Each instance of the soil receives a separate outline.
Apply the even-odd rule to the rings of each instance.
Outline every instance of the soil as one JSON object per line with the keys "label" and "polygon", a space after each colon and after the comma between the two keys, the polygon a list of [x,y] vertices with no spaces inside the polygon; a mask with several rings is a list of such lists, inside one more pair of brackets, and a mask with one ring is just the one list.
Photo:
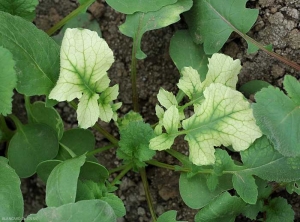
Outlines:
{"label": "soil", "polygon": [[[141,113],[147,123],[153,124],[157,121],[154,108],[157,102],[156,95],[161,87],[172,92],[177,93],[176,84],[179,78],[179,74],[168,54],[170,40],[175,30],[184,28],[185,24],[181,22],[162,29],[147,32],[142,39],[142,49],[147,54],[147,58],[138,62],[138,83],[140,107]],[[252,0],[247,2],[248,7],[260,9],[259,17],[256,23],[249,33],[251,37],[264,44],[272,44],[275,52],[293,61],[300,63],[300,0]],[[132,109],[131,96],[130,64],[131,56],[132,39],[121,34],[117,28],[125,21],[125,16],[113,10],[103,0],[95,2],[88,10],[99,23],[104,38],[112,49],[115,57],[115,62],[109,71],[109,75],[112,80],[112,84],[119,84],[120,90],[119,101],[123,102],[120,112],[120,117]],[[234,33],[223,49],[223,53],[242,60],[243,68],[239,76],[239,85],[255,79],[264,80],[276,86],[282,87],[283,76],[288,73],[299,79],[300,73],[260,51],[250,55],[246,53],[247,46],[245,41]],[[178,186],[179,173],[155,167],[149,166],[146,169],[152,197],[157,215],[159,215],[168,210],[177,210],[177,220],[193,221],[194,216],[197,211],[189,209],[180,198]],[[124,202],[127,212],[125,217],[118,220],[120,222],[151,221],[145,195],[139,174],[130,171],[123,178],[119,189],[116,193]],[[43,30],[47,30],[77,7],[78,3],[74,0],[40,0],[35,21],[36,26]],[[25,200],[25,216],[31,213],[35,213],[44,206],[45,185],[35,176],[22,181],[22,189]],[[60,103],[57,107],[65,122],[65,128],[76,127],[76,113],[65,103]],[[99,156],[99,161],[109,169],[120,165],[121,161],[115,158],[115,150],[109,150]],[[285,197],[292,206],[295,212],[295,221],[300,221],[300,215],[299,198],[297,194],[290,195],[283,191],[277,194]],[[176,160],[163,152],[159,152],[155,158],[169,164],[176,164]],[[187,143],[180,137],[173,146],[180,151],[187,152]],[[107,140],[100,135],[96,133],[97,147],[109,144]],[[103,126],[118,138],[116,127],[112,124],[103,124]],[[241,216],[235,221],[251,221]],[[17,96],[14,103],[21,104]]]}

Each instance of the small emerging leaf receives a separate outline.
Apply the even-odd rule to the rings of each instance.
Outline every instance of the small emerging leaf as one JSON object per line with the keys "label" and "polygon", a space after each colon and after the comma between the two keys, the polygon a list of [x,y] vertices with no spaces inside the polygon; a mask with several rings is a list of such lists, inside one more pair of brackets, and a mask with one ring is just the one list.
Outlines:
{"label": "small emerging leaf", "polygon": [[149,149],[149,143],[150,139],[154,137],[154,133],[150,125],[145,123],[141,121],[133,121],[124,126],[120,128],[120,139],[119,146],[117,153],[118,158],[124,159],[125,163],[132,163],[136,171],[138,168],[146,166],[144,162],[151,159],[155,155],[155,151]]}

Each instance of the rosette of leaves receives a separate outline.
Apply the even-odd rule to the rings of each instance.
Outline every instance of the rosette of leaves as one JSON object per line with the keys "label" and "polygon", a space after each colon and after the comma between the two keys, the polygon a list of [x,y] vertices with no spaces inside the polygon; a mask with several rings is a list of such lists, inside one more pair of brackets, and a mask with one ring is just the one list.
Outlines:
{"label": "rosette of leaves", "polygon": [[112,119],[116,120],[117,116],[115,111],[121,106],[121,103],[112,104],[112,101],[116,99],[118,95],[118,85],[116,85],[109,87],[110,80],[108,77],[107,72],[114,60],[112,51],[104,40],[99,37],[97,33],[86,29],[67,29],[62,42],[60,54],[60,76],[55,86],[49,94],[49,98],[61,101],[73,101],[76,97],[79,101],[77,111],[77,118],[80,127],[87,128],[94,125],[98,118],[107,122]]}
{"label": "rosette of leaves", "polygon": [[117,157],[124,160],[124,164],[132,164],[134,170],[136,171],[140,168],[146,166],[145,162],[151,159],[156,154],[154,150],[149,149],[149,142],[155,135],[150,125],[145,123],[142,118],[138,113],[130,112],[119,122],[120,138],[119,147],[117,151]]}
{"label": "rosette of leaves", "polygon": [[[237,76],[241,68],[240,60],[234,60],[228,56],[221,54],[215,54],[209,59],[208,70],[205,81],[201,82],[200,77],[197,71],[190,67],[186,67],[181,71],[182,75],[179,81],[178,86],[188,97],[190,101],[182,106],[179,106],[174,95],[171,93],[161,89],[158,95],[158,99],[160,103],[164,108],[157,106],[156,112],[159,119],[159,127],[164,127],[165,133],[159,128],[155,130],[157,136],[150,140],[150,148],[154,150],[162,150],[169,149],[177,136],[184,135],[189,144],[189,157],[192,163],[199,165],[210,165],[215,163],[215,151],[214,147],[222,145],[227,146],[231,146],[236,151],[246,150],[257,138],[261,137],[262,134],[255,121],[250,104],[241,93],[235,90],[236,84],[238,79]],[[193,106],[194,114],[188,118],[183,117],[184,108]]]}

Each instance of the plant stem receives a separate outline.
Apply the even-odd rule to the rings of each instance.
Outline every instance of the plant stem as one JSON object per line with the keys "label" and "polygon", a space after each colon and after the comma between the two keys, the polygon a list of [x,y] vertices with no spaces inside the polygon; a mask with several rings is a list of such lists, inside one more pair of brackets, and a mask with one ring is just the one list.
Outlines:
{"label": "plant stem", "polygon": [[179,90],[176,96],[176,99],[178,103],[180,103],[184,97],[185,95],[185,93],[181,90]]}
{"label": "plant stem", "polygon": [[[112,135],[100,126],[100,124],[96,122],[94,126],[91,128],[93,128],[106,137],[114,146],[118,147],[118,140]],[[72,102],[69,102],[69,104],[72,108],[76,110],[77,109],[77,105],[74,101],[70,101]]]}
{"label": "plant stem", "polygon": [[98,131],[99,132],[109,140],[114,146],[118,147],[118,140],[112,135],[104,129],[101,127],[99,123],[96,123],[92,128]]}
{"label": "plant stem", "polygon": [[[176,166],[175,166],[168,164],[160,162],[156,160],[150,160],[145,162],[148,163],[148,164],[162,168],[168,169],[171,170],[176,171]],[[182,172],[189,172],[191,171],[187,168],[183,168],[179,171]]]}
{"label": "plant stem", "polygon": [[103,152],[110,149],[110,148],[115,147],[113,144],[109,144],[109,145],[99,148],[93,150],[87,153],[86,156],[92,156],[99,153]]}
{"label": "plant stem", "polygon": [[1,141],[9,141],[12,137],[14,134],[14,132],[8,128],[5,120],[4,116],[0,115],[0,130],[1,130],[3,134],[3,138],[2,136]]}
{"label": "plant stem", "polygon": [[76,157],[77,156],[70,148],[65,145],[61,143],[59,143],[61,146],[62,147],[70,154],[72,158]]}
{"label": "plant stem", "polygon": [[277,59],[282,62],[290,66],[299,71],[300,71],[300,65],[294,62],[289,60],[278,54],[272,51],[270,51],[264,47],[264,46],[247,35],[243,33],[239,32],[237,33],[242,36],[245,40],[247,40],[255,45],[266,53]]}
{"label": "plant stem", "polygon": [[111,183],[112,187],[113,186],[127,173],[130,169],[131,171],[132,165],[130,162],[129,164],[125,165],[127,167],[124,167],[124,168],[116,178],[115,176],[115,178]]}
{"label": "plant stem", "polygon": [[83,11],[85,11],[88,6],[92,4],[95,0],[89,0],[81,5],[73,11],[67,16],[57,23],[51,28],[47,31],[46,32],[50,37],[53,34],[64,25],[70,20],[79,14]]}
{"label": "plant stem", "polygon": [[32,115],[30,107],[31,106],[30,97],[25,95],[24,94],[25,106],[25,107],[27,115],[28,120],[32,121]]}
{"label": "plant stem", "polygon": [[126,168],[127,166],[127,164],[123,165],[122,165],[113,169],[109,170],[110,175],[111,174],[122,170]]}
{"label": "plant stem", "polygon": [[141,168],[140,171],[139,170],[141,176],[145,192],[148,205],[153,222],[156,222],[157,220],[157,219],[154,209],[152,199],[150,194],[149,185],[147,179],[145,168]]}
{"label": "plant stem", "polygon": [[169,149],[165,151],[167,152],[171,155],[177,159],[184,165],[190,165],[191,162],[189,161],[188,157],[184,155],[173,149]]}
{"label": "plant stem", "polygon": [[137,87],[137,71],[136,67],[137,65],[136,52],[136,48],[137,42],[135,38],[134,38],[132,51],[131,64],[131,77],[132,91],[132,95],[133,109],[135,112],[139,112],[138,96]]}
{"label": "plant stem", "polygon": [[13,114],[9,114],[8,117],[13,121],[16,126],[16,127],[18,130],[22,130],[22,127],[23,125],[19,119]]}

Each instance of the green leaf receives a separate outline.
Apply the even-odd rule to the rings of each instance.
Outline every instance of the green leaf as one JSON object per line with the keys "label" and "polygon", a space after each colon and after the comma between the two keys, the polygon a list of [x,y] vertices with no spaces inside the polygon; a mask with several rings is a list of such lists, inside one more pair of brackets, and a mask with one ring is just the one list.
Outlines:
{"label": "green leaf", "polygon": [[[79,156],[86,153],[91,151],[94,150],[95,144],[95,138],[92,132],[88,130],[77,128],[73,129],[71,129],[64,132],[62,139],[60,140],[60,144],[62,144],[66,147],[70,149],[77,156]],[[72,158],[72,156],[62,147],[60,147],[60,151],[58,156],[55,158],[60,160],[64,160]],[[97,159],[93,157],[87,157],[87,160],[89,160],[97,162]]]}
{"label": "green leaf", "polygon": [[62,120],[58,112],[52,107],[46,107],[46,103],[39,101],[30,105],[31,123],[42,123],[47,125],[51,127],[57,133],[59,141],[62,137],[64,132],[64,125]]}
{"label": "green leaf", "polygon": [[69,21],[64,26],[57,35],[51,37],[60,45],[61,45],[63,37],[67,28],[82,28],[89,29],[89,30],[97,32],[100,37],[102,36],[101,29],[100,31],[99,23],[95,20],[91,20],[90,18],[90,14],[88,13],[84,13],[78,15]]}
{"label": "green leaf", "polygon": [[[6,221],[3,218],[9,217],[22,218],[23,216],[23,210],[24,206],[22,193],[20,188],[21,182],[18,176],[14,170],[6,163],[7,159],[3,161],[1,159],[0,164],[0,203],[1,203],[0,208],[0,214],[2,218],[2,220],[0,219],[2,221]],[[22,219],[18,220],[19,221]]]}
{"label": "green leaf", "polygon": [[[100,116],[101,118],[100,112],[102,109],[99,105],[99,93],[106,90],[107,84],[101,84],[102,78],[107,82],[107,72],[114,60],[112,51],[104,40],[99,37],[97,33],[86,29],[67,29],[64,36],[61,48],[61,70],[60,75],[55,87],[52,90],[49,96],[50,99],[55,99],[59,101],[70,101],[78,97],[79,101],[77,112],[77,116],[80,127],[85,128],[92,127]],[[115,88],[113,88],[113,94],[107,99],[115,98]],[[105,103],[101,105],[107,105]]]}
{"label": "green leaf", "polygon": [[60,221],[69,222],[92,221],[111,222],[116,221],[116,216],[113,210],[107,202],[100,200],[84,200],[74,203],[66,204],[59,207],[51,207],[45,208],[41,210],[36,214],[32,214],[28,216],[25,220],[25,222],[33,221],[42,222],[47,222],[50,220],[54,222],[62,222]]}
{"label": "green leaf", "polygon": [[40,179],[45,183],[46,183],[49,176],[53,169],[59,164],[63,162],[64,161],[58,160],[46,160],[48,161],[44,161],[39,164],[38,165],[36,169],[37,174]]}
{"label": "green leaf", "polygon": [[291,157],[295,156],[300,155],[300,151],[299,147],[300,141],[300,128],[299,124],[295,124],[300,122],[300,113],[298,101],[300,97],[296,92],[299,90],[299,83],[296,83],[296,79],[292,80],[289,78],[284,81],[284,86],[288,92],[288,94],[291,98],[287,96],[281,91],[278,88],[270,87],[263,89],[255,95],[256,104],[253,104],[253,111],[258,125],[262,131],[274,145],[274,148],[279,151],[282,155]]}
{"label": "green leaf", "polygon": [[239,89],[239,91],[243,93],[248,99],[251,94],[254,94],[260,91],[262,89],[272,85],[267,82],[262,80],[252,80],[242,85]]}
{"label": "green leaf", "polygon": [[250,173],[259,177],[265,180],[271,181],[282,182],[289,182],[294,181],[300,179],[300,157],[286,157],[282,155],[274,149],[266,137],[265,136],[255,141],[248,150],[243,151],[240,153],[245,169],[245,173]]}
{"label": "green leaf", "polygon": [[18,92],[29,96],[36,95],[48,95],[57,80],[59,71],[59,46],[44,32],[38,29],[31,23],[19,17],[8,14],[9,13],[0,12],[0,19],[1,23],[0,30],[0,45],[6,48],[11,52],[16,63],[15,69],[18,76],[17,88]]}
{"label": "green leaf", "polygon": [[36,14],[35,15],[35,10],[39,2],[37,1],[39,0],[25,0],[27,1],[21,0],[1,0],[0,3],[0,11],[2,11],[15,15],[19,16],[27,20],[31,21],[35,18]]}
{"label": "green leaf", "polygon": [[169,5],[163,7],[156,11],[144,13],[145,12],[137,12],[131,15],[127,15],[125,23],[119,26],[120,31],[125,35],[134,39],[134,44],[135,54],[136,58],[141,59],[146,58],[146,54],[142,51],[140,47],[141,43],[141,39],[144,33],[148,31],[158,29],[167,26],[176,22],[180,20],[180,15],[181,13],[190,9],[193,3],[193,0],[178,0],[176,3]]}
{"label": "green leaf", "polygon": [[137,121],[143,121],[143,117],[138,113],[131,110],[132,111],[130,111],[123,117],[118,119],[117,123],[119,128],[124,127],[130,123],[130,122]]}
{"label": "green leaf", "polygon": [[242,94],[228,87],[218,83],[213,83],[204,90],[205,101],[195,110],[195,114],[182,122],[182,124],[186,134],[185,139],[189,142],[190,156],[190,160],[197,165],[207,165],[215,163],[214,146],[218,146],[222,145],[227,146],[232,145],[233,149],[237,151],[245,150],[253,143],[255,139],[261,136],[261,133],[255,122],[250,105],[244,98]]}
{"label": "green leaf", "polygon": [[118,11],[124,14],[132,14],[136,12],[145,12],[156,11],[163,7],[167,5],[174,4],[177,0],[129,0],[106,0],[107,4],[109,5],[117,11]]}
{"label": "green leaf", "polygon": [[135,171],[136,170],[141,167],[145,166],[144,162],[151,159],[155,155],[155,151],[149,149],[149,143],[150,139],[154,137],[154,133],[150,125],[145,123],[141,121],[129,122],[126,126],[125,126],[120,129],[120,138],[119,147],[117,151],[117,157],[123,159],[125,163],[130,163],[134,164]]}
{"label": "green leaf", "polygon": [[173,210],[169,210],[171,211],[164,212],[162,215],[161,214],[157,220],[157,222],[186,222],[184,221],[177,221],[176,219],[177,211]]}
{"label": "green leaf", "polygon": [[169,51],[170,55],[178,70],[180,71],[185,67],[191,67],[194,69],[198,72],[200,76],[202,81],[205,79],[207,71],[208,58],[206,54],[204,52],[203,47],[202,45],[198,45],[194,43],[192,38],[188,31],[189,30],[177,30],[171,39]]}
{"label": "green leaf", "polygon": [[114,194],[110,193],[108,193],[100,199],[108,203],[113,209],[117,217],[122,217],[126,215],[126,210],[124,206],[124,204],[120,198]]}
{"label": "green leaf", "polygon": [[212,54],[219,51],[225,43],[233,31],[238,33],[241,35],[247,33],[256,21],[258,14],[258,9],[249,9],[245,8],[246,0],[224,0],[220,2],[219,0],[202,0],[200,1],[194,1],[194,4],[191,10],[184,14],[185,17],[188,24],[191,35],[197,44],[204,43],[204,51],[208,54]]}
{"label": "green leaf", "polygon": [[13,89],[16,87],[17,83],[16,71],[14,70],[15,62],[13,59],[13,55],[6,49],[2,47],[0,47],[0,68],[1,66],[0,79],[1,84],[0,87],[0,114],[6,116],[6,115],[11,113],[12,111],[12,103]]}
{"label": "green leaf", "polygon": [[239,215],[243,208],[244,208],[245,204],[242,200],[242,199],[235,196],[231,196],[228,192],[224,192],[223,194],[214,199],[215,200],[203,208],[196,214],[195,218],[195,222],[233,222],[235,221],[235,217]]}
{"label": "green leaf", "polygon": [[57,165],[52,171],[47,181],[46,190],[46,202],[47,206],[52,207],[57,207],[66,204],[75,202],[77,186],[77,183],[81,167],[84,163],[86,158],[84,154],[81,156],[67,160]]}
{"label": "green leaf", "polygon": [[121,217],[125,215],[126,211],[123,203],[121,199],[114,194],[110,193],[107,192],[107,188],[105,187],[104,183],[100,183],[89,180],[79,180],[78,183],[76,201],[82,200],[93,199],[100,199],[108,203],[113,209],[117,217]]}
{"label": "green leaf", "polygon": [[23,126],[17,130],[17,132],[10,141],[8,151],[8,157],[10,166],[14,168],[19,176],[22,178],[28,177],[32,175],[36,172],[36,168],[38,164],[46,160],[52,159],[57,155],[58,149],[58,140],[57,135],[52,128],[46,125],[42,124],[29,124]]}
{"label": "green leaf", "polygon": [[294,216],[295,214],[291,206],[291,205],[288,204],[287,200],[281,197],[277,197],[277,198],[272,199],[266,207],[266,218],[267,216],[266,222],[283,222],[281,221],[289,222],[293,222],[294,220]]}
{"label": "green leaf", "polygon": [[294,102],[298,105],[300,105],[300,84],[298,80],[294,77],[289,75],[285,75],[284,82],[283,81],[284,87],[288,95],[292,100]]}
{"label": "green leaf", "polygon": [[234,189],[236,190],[238,194],[245,202],[250,204],[254,204],[257,202],[258,192],[255,180],[250,174],[244,173],[235,173],[237,174],[233,174],[233,176],[232,180]]}
{"label": "green leaf", "polygon": [[205,206],[218,196],[223,192],[232,188],[231,177],[231,175],[225,175],[221,177],[219,177],[220,182],[216,189],[212,191],[207,187],[207,182],[206,184],[207,179],[205,175],[201,174],[198,174],[192,177],[193,178],[188,178],[186,173],[181,173],[179,181],[179,188],[180,194],[183,200],[187,206],[193,209],[199,209]]}
{"label": "green leaf", "polygon": [[107,169],[103,166],[100,164],[94,162],[88,161],[86,161],[83,165],[80,170],[79,179],[84,180],[90,180],[99,183],[104,183],[105,180],[108,179],[109,175],[109,173]]}

